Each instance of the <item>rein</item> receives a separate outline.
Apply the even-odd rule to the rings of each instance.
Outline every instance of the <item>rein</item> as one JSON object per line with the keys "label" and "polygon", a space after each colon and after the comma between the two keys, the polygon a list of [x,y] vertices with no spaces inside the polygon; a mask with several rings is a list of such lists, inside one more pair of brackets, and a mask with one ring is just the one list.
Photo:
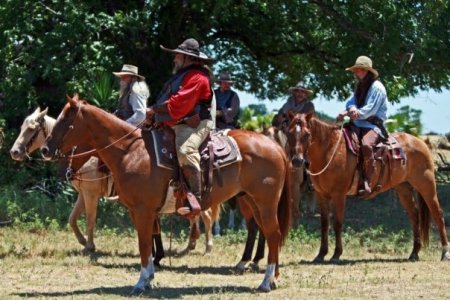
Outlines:
{"label": "rein", "polygon": [[323,169],[321,171],[314,173],[313,173],[308,169],[305,167],[307,173],[311,176],[317,176],[321,174],[326,171],[333,159],[335,155],[341,139],[343,134],[343,127],[348,121],[347,122],[344,118],[344,121],[341,126],[340,128],[340,132],[338,140],[333,150],[333,152],[330,158],[330,159]]}
{"label": "rein", "polygon": [[143,124],[144,124],[145,120],[145,119],[139,123],[136,127],[136,128],[131,131],[115,141],[104,147],[100,149],[94,149],[84,152],[76,154],[73,154],[73,150],[72,153],[70,156],[68,156],[69,159],[78,158],[86,156],[92,156],[93,153],[100,152],[109,148],[130,135],[138,129],[140,129]]}

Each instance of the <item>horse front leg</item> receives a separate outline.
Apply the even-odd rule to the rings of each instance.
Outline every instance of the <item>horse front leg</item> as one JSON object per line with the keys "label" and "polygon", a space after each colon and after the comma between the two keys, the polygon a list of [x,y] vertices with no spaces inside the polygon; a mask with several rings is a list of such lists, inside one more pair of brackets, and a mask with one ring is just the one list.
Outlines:
{"label": "horse front leg", "polygon": [[338,262],[343,252],[342,239],[342,235],[343,223],[345,211],[345,197],[339,197],[334,203],[334,227],[336,243],[334,253],[330,261],[334,262]]}
{"label": "horse front leg", "polygon": [[84,193],[83,199],[84,198],[86,218],[87,222],[87,242],[85,246],[85,250],[91,252],[95,252],[94,235],[94,231],[96,223],[96,219],[98,202],[100,194],[96,193],[91,193],[87,192],[89,193]]}
{"label": "horse front leg", "polygon": [[135,211],[131,213],[134,224],[138,234],[138,240],[139,250],[141,262],[141,266],[140,275],[137,283],[135,284],[131,293],[134,295],[138,295],[143,293],[147,289],[152,289],[151,282],[154,278],[155,270],[153,262],[152,251],[152,245],[153,225],[156,219],[156,215],[152,213],[148,213],[144,211]]}
{"label": "horse front leg", "polygon": [[321,244],[320,249],[318,255],[314,258],[313,262],[316,263],[321,263],[323,262],[325,257],[328,253],[328,245],[329,223],[329,214],[330,212],[329,207],[329,203],[324,199],[318,196],[317,198],[320,210],[321,230]]}
{"label": "horse front leg", "polygon": [[81,232],[78,226],[77,222],[80,216],[85,210],[85,206],[83,197],[81,192],[79,192],[77,198],[77,200],[72,210],[68,220],[71,227],[78,241],[81,245],[86,246],[87,241],[86,240],[84,236]]}

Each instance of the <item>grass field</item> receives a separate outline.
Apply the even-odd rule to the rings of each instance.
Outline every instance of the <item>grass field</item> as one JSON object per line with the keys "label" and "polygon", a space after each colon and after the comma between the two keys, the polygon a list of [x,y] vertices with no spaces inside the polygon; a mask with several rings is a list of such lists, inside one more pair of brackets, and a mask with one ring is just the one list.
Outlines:
{"label": "grass field", "polygon": [[[265,260],[260,263],[261,270],[249,270],[243,275],[236,274],[233,267],[239,261],[244,245],[245,231],[229,232],[215,239],[213,253],[203,256],[203,236],[194,252],[184,257],[167,257],[162,260],[163,268],[156,272],[153,290],[143,293],[142,298],[171,299],[367,299],[445,299],[450,298],[450,262],[440,262],[440,248],[434,228],[429,248],[421,250],[419,263],[406,261],[412,248],[411,230],[406,217],[392,193],[370,202],[350,199],[347,206],[342,263],[311,264],[318,251],[319,243],[318,218],[302,218],[300,229],[293,229],[280,257],[281,271],[277,289],[268,294],[262,294],[255,291],[263,277]],[[119,233],[111,229],[98,230],[96,243],[98,251],[93,255],[84,255],[70,230],[38,230],[19,227],[0,228],[0,299],[19,299],[24,298],[47,299],[120,299],[128,297],[131,288],[137,281],[140,268],[136,237],[133,231]],[[440,195],[448,225],[450,221],[450,201],[448,187],[440,187]],[[181,250],[185,245],[183,233],[176,232],[171,248]],[[169,248],[168,233],[165,237],[165,247]],[[332,253],[334,244],[329,247]],[[334,242],[332,234],[329,241]]]}

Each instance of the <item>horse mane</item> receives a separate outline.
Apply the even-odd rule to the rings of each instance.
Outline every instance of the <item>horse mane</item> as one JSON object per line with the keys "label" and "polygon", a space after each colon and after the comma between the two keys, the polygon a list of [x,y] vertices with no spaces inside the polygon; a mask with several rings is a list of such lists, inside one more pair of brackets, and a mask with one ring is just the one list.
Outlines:
{"label": "horse mane", "polygon": [[119,118],[113,114],[108,112],[101,108],[91,104],[88,101],[84,100],[80,100],[82,106],[86,107],[88,110],[92,109],[99,113],[103,116],[107,117],[110,121],[112,121],[123,128],[124,130],[129,131],[130,131],[137,128],[133,125]]}
{"label": "horse mane", "polygon": [[330,137],[334,136],[336,133],[336,137],[340,128],[338,125],[329,123],[326,121],[320,119],[315,115],[313,115],[309,121],[308,126],[310,130],[315,132],[314,137],[314,138],[327,144],[331,141]]}

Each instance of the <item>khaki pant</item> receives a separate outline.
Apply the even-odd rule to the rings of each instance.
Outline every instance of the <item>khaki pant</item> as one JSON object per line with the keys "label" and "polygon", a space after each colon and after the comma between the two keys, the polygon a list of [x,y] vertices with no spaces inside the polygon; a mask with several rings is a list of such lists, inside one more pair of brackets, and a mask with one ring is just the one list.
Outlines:
{"label": "khaki pant", "polygon": [[207,137],[212,129],[213,123],[211,120],[202,120],[196,128],[192,128],[184,124],[175,125],[172,127],[175,133],[175,144],[177,152],[178,160],[180,166],[190,166],[194,167],[200,172],[200,155],[198,150],[200,146]]}

